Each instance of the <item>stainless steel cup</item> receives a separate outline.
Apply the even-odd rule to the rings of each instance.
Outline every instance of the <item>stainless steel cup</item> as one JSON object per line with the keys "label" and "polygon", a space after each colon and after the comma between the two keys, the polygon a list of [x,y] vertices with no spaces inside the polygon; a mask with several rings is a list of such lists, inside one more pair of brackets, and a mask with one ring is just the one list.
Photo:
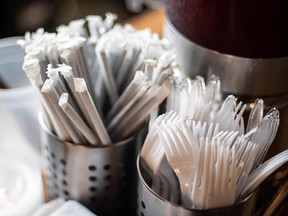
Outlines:
{"label": "stainless steel cup", "polygon": [[46,183],[49,197],[51,199],[58,197],[62,197],[66,199],[73,199],[78,201],[87,207],[98,215],[133,215],[133,209],[136,192],[135,188],[136,172],[136,143],[135,138],[131,138],[106,147],[97,147],[75,144],[67,142],[61,140],[47,129],[41,117],[40,118],[43,138],[42,142],[43,148],[42,152],[44,159],[44,175],[46,179]]}
{"label": "stainless steel cup", "polygon": [[210,209],[206,210],[188,209],[164,199],[154,192],[150,187],[149,182],[151,182],[151,176],[149,172],[145,167],[141,160],[140,156],[138,156],[137,161],[138,182],[137,207],[137,215],[140,216],[188,216],[247,216],[254,215],[257,196],[257,192],[255,192],[241,202],[234,204],[234,205],[221,208]]}

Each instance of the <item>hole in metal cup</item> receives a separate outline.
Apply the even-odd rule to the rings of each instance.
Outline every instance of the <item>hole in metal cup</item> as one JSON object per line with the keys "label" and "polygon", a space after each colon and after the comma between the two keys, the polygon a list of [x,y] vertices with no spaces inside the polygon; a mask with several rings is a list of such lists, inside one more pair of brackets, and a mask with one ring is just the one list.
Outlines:
{"label": "hole in metal cup", "polygon": [[137,216],[170,216],[178,215],[185,216],[232,216],[245,216],[254,215],[255,208],[255,204],[257,199],[257,191],[252,194],[244,200],[231,206],[221,208],[209,209],[205,210],[191,209],[185,208],[179,205],[173,203],[161,197],[153,191],[150,187],[149,182],[150,174],[141,160],[140,153],[137,158],[138,186],[137,195],[138,193],[137,208]]}
{"label": "hole in metal cup", "polygon": [[[121,142],[106,147],[99,147],[75,144],[67,142],[61,140],[46,127],[43,120],[43,117],[40,113],[39,119],[42,130],[43,157],[45,164],[43,169],[45,178],[53,180],[50,188],[47,187],[48,194],[50,199],[60,196],[66,199],[73,199],[78,201],[87,207],[98,215],[130,215],[132,211],[131,203],[136,200],[136,191],[132,189],[136,181],[136,165],[135,138],[130,138]],[[45,157],[48,150],[49,160]],[[120,184],[122,180],[126,184]],[[62,169],[65,164],[65,170]],[[119,166],[120,162],[123,166]],[[56,177],[52,174],[56,174]]]}

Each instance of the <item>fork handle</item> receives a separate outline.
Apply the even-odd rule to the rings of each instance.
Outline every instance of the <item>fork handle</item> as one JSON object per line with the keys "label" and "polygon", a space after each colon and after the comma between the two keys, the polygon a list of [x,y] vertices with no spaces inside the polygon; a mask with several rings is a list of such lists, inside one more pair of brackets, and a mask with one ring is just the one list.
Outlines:
{"label": "fork handle", "polygon": [[193,204],[191,198],[191,180],[192,172],[191,167],[185,167],[187,168],[175,169],[174,170],[174,171],[178,178],[180,185],[181,193],[181,197],[182,205],[186,207],[191,208]]}

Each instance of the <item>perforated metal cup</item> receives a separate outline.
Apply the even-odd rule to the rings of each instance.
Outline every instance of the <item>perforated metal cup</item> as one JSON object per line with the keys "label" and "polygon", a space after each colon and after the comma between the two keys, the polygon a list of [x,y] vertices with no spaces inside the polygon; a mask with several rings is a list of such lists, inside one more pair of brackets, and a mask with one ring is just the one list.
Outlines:
{"label": "perforated metal cup", "polygon": [[150,188],[151,176],[149,172],[145,167],[145,165],[141,161],[141,159],[138,155],[137,162],[138,181],[137,202],[137,215],[140,216],[203,216],[247,216],[254,215],[256,199],[257,199],[257,192],[251,194],[248,198],[243,201],[227,207],[204,210],[189,209],[173,203],[161,197],[157,194]]}
{"label": "perforated metal cup", "polygon": [[136,191],[134,185],[136,178],[136,164],[135,139],[131,138],[123,141],[103,148],[73,144],[61,140],[47,129],[42,120],[40,120],[43,131],[43,143],[44,169],[44,173],[46,180],[48,195],[50,199],[58,197],[62,197],[66,199],[72,199],[80,202],[98,215],[133,215],[133,200],[136,200]]}

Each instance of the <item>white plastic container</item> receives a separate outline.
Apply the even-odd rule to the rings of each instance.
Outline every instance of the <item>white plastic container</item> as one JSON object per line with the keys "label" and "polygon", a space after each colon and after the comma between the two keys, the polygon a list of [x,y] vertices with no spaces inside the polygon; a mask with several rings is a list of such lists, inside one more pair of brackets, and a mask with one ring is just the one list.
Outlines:
{"label": "white plastic container", "polygon": [[24,58],[23,52],[20,46],[15,42],[19,39],[18,37],[0,39],[0,78],[7,88],[0,89],[0,182],[0,216],[30,216],[33,211],[43,203],[44,198],[41,174],[40,134],[40,129],[38,119],[38,112],[40,105],[36,93],[22,69],[22,65]]}
{"label": "white plastic container", "polygon": [[22,68],[24,56],[20,46],[15,42],[20,38],[18,37],[0,39],[0,78],[7,88],[3,89],[0,89],[0,140],[2,144],[0,146],[5,144],[6,137],[10,145],[12,141],[10,137],[20,137],[38,150],[40,150],[40,141],[38,117],[38,112],[40,105],[35,91],[31,85]]}

